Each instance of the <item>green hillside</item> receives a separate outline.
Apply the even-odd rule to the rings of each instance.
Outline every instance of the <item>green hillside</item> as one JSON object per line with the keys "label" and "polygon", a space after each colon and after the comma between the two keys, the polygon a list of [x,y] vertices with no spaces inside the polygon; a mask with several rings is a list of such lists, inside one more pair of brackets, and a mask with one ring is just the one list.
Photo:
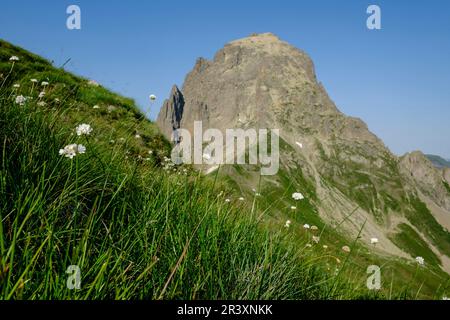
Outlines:
{"label": "green hillside", "polygon": [[[448,293],[448,277],[438,268],[418,266],[399,259],[379,257],[353,239],[342,238],[336,230],[328,230],[314,213],[314,208],[308,200],[298,205],[308,216],[302,217],[286,214],[287,200],[295,190],[295,186],[303,182],[301,173],[297,177],[285,171],[280,189],[267,191],[263,180],[260,194],[240,194],[233,181],[220,180],[221,173],[207,178],[186,166],[173,166],[169,160],[170,145],[131,100],[120,96],[95,83],[54,67],[48,61],[4,41],[0,41],[0,148],[1,160],[0,183],[0,299],[347,299],[370,298],[439,298]],[[366,288],[366,267],[371,264],[381,265],[384,274],[382,291],[371,291]],[[69,290],[67,286],[69,266],[78,266],[81,272],[80,289]],[[306,231],[298,226],[306,222],[314,223],[320,229]],[[313,242],[311,237],[321,235],[320,245]],[[351,246],[351,253],[340,250],[343,245]],[[90,125],[77,132],[76,128],[82,124]],[[315,197],[313,188],[304,194]],[[294,226],[283,226],[288,218]],[[408,241],[406,234],[398,241]],[[425,250],[419,242],[417,250]]]}

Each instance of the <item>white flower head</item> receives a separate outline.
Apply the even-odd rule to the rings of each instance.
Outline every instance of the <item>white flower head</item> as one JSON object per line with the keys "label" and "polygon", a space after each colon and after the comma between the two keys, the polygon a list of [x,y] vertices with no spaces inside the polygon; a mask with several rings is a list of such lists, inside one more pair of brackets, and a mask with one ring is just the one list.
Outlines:
{"label": "white flower head", "polygon": [[425,261],[423,257],[419,256],[415,258],[416,262],[420,265],[424,265],[425,263]]}
{"label": "white flower head", "polygon": [[295,206],[291,206],[291,208],[290,206],[291,210],[296,210],[298,208]]}
{"label": "white flower head", "polygon": [[94,105],[93,108],[94,109],[98,109],[101,108],[97,105]]}
{"label": "white flower head", "polygon": [[155,101],[156,100],[156,96],[153,94],[152,93],[149,97],[151,101]]}
{"label": "white flower head", "polygon": [[313,226],[312,225],[310,229],[313,231],[317,231],[318,229],[318,227],[314,225]]}
{"label": "white flower head", "polygon": [[304,224],[303,227],[305,229],[310,229],[310,225],[308,224]]}
{"label": "white flower head", "polygon": [[9,61],[16,62],[14,61],[19,61],[19,58],[16,56],[11,56],[9,59]]}
{"label": "white flower head", "polygon": [[321,238],[317,236],[313,236],[312,238],[313,242],[318,243],[319,243],[320,239]]}
{"label": "white flower head", "polygon": [[37,104],[39,107],[43,107],[47,105],[46,102],[42,101],[38,102]]}
{"label": "white flower head", "polygon": [[244,197],[239,197],[238,200],[240,201],[244,201],[245,200]]}
{"label": "white flower head", "polygon": [[142,137],[138,134],[136,134],[135,137],[136,139],[140,139]]}
{"label": "white flower head", "polygon": [[291,221],[289,220],[288,219],[285,223],[285,227],[288,228],[290,227]]}
{"label": "white flower head", "polygon": [[85,146],[84,146],[80,144],[71,144],[66,146],[65,145],[64,149],[60,149],[59,152],[60,155],[63,155],[68,158],[73,159],[76,155],[85,153],[86,149]]}
{"label": "white flower head", "polygon": [[345,245],[345,246],[342,247],[342,250],[347,253],[350,253],[351,250],[350,247]]}
{"label": "white flower head", "polygon": [[38,80],[34,78],[29,80],[33,83],[37,83],[38,81]]}
{"label": "white flower head", "polygon": [[321,246],[324,248],[322,249],[328,249],[328,246],[326,245]]}
{"label": "white flower head", "polygon": [[292,194],[292,198],[295,200],[300,200],[304,199],[304,197],[301,193],[297,192],[296,192]]}
{"label": "white flower head", "polygon": [[206,153],[205,152],[202,156],[204,160],[210,160],[211,159],[211,155]]}
{"label": "white flower head", "polygon": [[78,136],[85,135],[90,135],[93,129],[92,128],[89,124],[85,124],[83,123],[76,127],[76,132]]}
{"label": "white flower head", "polygon": [[89,80],[88,82],[88,86],[89,85],[97,87],[99,86],[99,83],[94,80]]}
{"label": "white flower head", "polygon": [[43,86],[48,86],[49,84],[49,82],[45,81],[44,81],[40,84]]}
{"label": "white flower head", "polygon": [[14,83],[13,88],[20,88],[20,84],[15,84]]}
{"label": "white flower head", "polygon": [[232,201],[228,198],[226,199],[225,200],[226,203],[228,203]]}
{"label": "white flower head", "polygon": [[370,243],[375,245],[376,244],[379,242],[378,238],[373,237],[373,238],[370,239]]}
{"label": "white flower head", "polygon": [[42,91],[40,92],[38,97],[41,98],[43,98],[45,95],[46,94],[45,91]]}
{"label": "white flower head", "polygon": [[19,106],[23,106],[27,99],[27,98],[21,95],[17,96],[16,95],[15,102],[15,103],[21,105]]}

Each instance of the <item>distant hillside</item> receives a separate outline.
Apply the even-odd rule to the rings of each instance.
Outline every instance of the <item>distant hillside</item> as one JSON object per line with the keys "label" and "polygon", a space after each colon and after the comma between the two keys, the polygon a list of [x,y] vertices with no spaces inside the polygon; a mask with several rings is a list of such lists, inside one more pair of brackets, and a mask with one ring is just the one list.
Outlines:
{"label": "distant hillside", "polygon": [[435,167],[439,168],[443,168],[447,167],[450,168],[450,161],[443,158],[437,155],[427,154],[426,153],[426,157],[432,162]]}

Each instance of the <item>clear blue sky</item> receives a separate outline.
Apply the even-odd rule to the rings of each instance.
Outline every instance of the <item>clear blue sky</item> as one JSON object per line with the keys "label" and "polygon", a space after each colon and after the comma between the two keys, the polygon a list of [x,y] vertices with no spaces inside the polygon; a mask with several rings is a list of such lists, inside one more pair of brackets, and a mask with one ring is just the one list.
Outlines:
{"label": "clear blue sky", "polygon": [[[257,32],[273,32],[281,38],[306,51],[314,60],[318,77],[340,110],[349,115],[361,117],[394,153],[400,154],[416,149],[450,158],[450,0],[415,1],[364,1],[360,0],[336,1],[238,1],[232,0],[220,1],[138,1],[62,0],[46,1],[2,0],[0,15],[0,37],[52,60],[59,66],[68,58],[72,59],[67,68],[77,74],[94,79],[113,90],[135,99],[142,108],[148,107],[148,95],[152,93],[158,97],[150,116],[154,118],[173,84],[181,84],[199,56],[210,58],[227,42]],[[366,28],[366,8],[371,4],[380,5],[382,12],[382,30],[371,31]],[[75,3],[81,7],[82,29],[70,31],[66,27],[66,7]]]}

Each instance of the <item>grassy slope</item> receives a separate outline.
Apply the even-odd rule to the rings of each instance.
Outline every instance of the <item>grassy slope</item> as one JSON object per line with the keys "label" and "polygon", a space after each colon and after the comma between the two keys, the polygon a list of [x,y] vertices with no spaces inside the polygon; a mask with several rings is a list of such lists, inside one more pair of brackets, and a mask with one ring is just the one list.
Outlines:
{"label": "grassy slope", "polygon": [[[301,176],[295,177],[286,172],[281,187],[264,198],[246,194],[244,202],[235,201],[238,195],[232,190],[212,179],[201,177],[188,168],[171,167],[163,160],[169,151],[169,145],[129,100],[112,93],[100,86],[89,85],[86,80],[54,68],[46,61],[21,49],[0,41],[0,149],[1,157],[0,192],[0,298],[66,299],[101,298],[186,298],[248,298],[285,299],[383,297],[415,297],[424,278],[430,286],[425,297],[438,297],[444,292],[436,287],[441,277],[429,278],[430,270],[418,270],[412,282],[410,276],[415,267],[396,261],[386,261],[372,256],[364,248],[354,244],[350,259],[339,248],[344,240],[331,231],[321,235],[331,248],[323,251],[319,245],[307,249],[312,235],[300,229],[299,224],[312,221],[323,229],[309,201],[297,206],[309,216],[279,215],[289,205],[284,199],[305,182]],[[386,274],[392,274],[392,282],[383,278],[385,290],[377,295],[365,289],[365,266],[373,262],[386,266]],[[87,152],[70,160],[59,155],[57,150],[70,143],[83,143],[87,148]],[[68,290],[66,269],[69,265],[78,265],[81,270],[81,290]],[[77,137],[74,127],[82,122],[91,124],[95,131],[89,136]],[[43,88],[30,82],[32,78],[50,82],[43,99],[36,97]],[[14,103],[15,96],[20,94],[33,97],[23,106]],[[287,229],[279,222],[287,218],[293,219],[293,227]],[[13,65],[8,61],[13,54],[21,60]],[[393,285],[400,273],[405,273],[399,284]],[[270,201],[274,210],[265,209]],[[46,102],[46,106],[38,106],[37,101]],[[231,203],[224,202],[227,197],[232,199]],[[16,82],[21,88],[12,88]]]}

